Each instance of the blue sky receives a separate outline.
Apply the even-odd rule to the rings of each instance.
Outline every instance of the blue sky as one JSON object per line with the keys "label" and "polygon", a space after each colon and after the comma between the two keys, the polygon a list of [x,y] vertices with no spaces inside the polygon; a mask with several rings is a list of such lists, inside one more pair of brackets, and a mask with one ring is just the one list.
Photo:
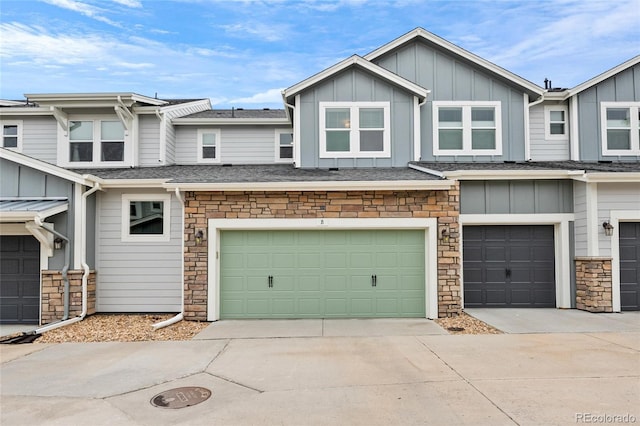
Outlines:
{"label": "blue sky", "polygon": [[251,108],[282,107],[280,91],[354,54],[364,55],[417,27],[421,27],[541,86],[546,77],[557,87],[572,87],[640,54],[640,0],[471,1],[367,0],[304,1],[270,0],[255,1],[203,0],[0,0],[0,99],[22,99],[25,93],[128,92],[164,98],[210,98],[214,108],[239,107]]}

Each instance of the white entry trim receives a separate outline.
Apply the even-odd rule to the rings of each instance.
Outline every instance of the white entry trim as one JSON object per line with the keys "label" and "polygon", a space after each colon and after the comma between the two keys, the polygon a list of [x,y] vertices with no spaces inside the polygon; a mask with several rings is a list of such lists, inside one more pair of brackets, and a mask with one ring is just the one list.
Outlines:
{"label": "white entry trim", "polygon": [[437,218],[419,219],[413,218],[355,219],[319,218],[315,219],[208,219],[208,296],[207,321],[216,321],[220,319],[220,231],[229,230],[326,230],[347,229],[354,230],[377,229],[382,230],[421,229],[425,231],[425,306],[426,318],[433,319],[438,318],[437,235]]}
{"label": "white entry trim", "polygon": [[[571,308],[571,270],[572,260],[570,252],[569,229],[569,222],[575,220],[575,216],[572,212],[563,214],[460,214],[459,221],[461,228],[466,225],[554,225],[555,270],[556,292],[556,308]],[[464,295],[464,278],[461,271],[461,294]],[[464,243],[464,234],[461,239],[460,249],[462,263],[462,250]]]}
{"label": "white entry trim", "polygon": [[613,234],[611,237],[612,277],[612,306],[613,312],[621,312],[620,287],[620,262],[619,239],[619,226],[620,222],[640,222],[640,211],[619,211],[612,210],[610,213],[610,222],[613,227]]}

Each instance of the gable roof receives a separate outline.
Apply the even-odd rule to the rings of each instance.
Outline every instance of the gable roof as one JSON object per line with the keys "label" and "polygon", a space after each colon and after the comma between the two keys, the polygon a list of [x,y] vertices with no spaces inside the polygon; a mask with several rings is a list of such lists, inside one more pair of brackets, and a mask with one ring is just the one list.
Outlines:
{"label": "gable roof", "polygon": [[354,55],[333,66],[324,70],[301,82],[284,90],[283,95],[286,100],[316,84],[340,72],[353,67],[359,67],[394,85],[401,87],[414,94],[422,99],[426,98],[430,91],[412,82],[377,65],[358,55]]}
{"label": "gable roof", "polygon": [[91,105],[92,106],[111,106],[117,102],[122,102],[128,107],[137,102],[143,104],[159,106],[168,105],[168,101],[149,97],[129,92],[106,92],[102,93],[56,93],[34,94],[25,94],[25,96],[30,102],[34,102],[42,106],[49,106],[49,105],[70,107]]}
{"label": "gable roof", "polygon": [[422,28],[419,27],[364,56],[367,61],[373,61],[390,52],[414,40],[423,40],[435,45],[483,68],[491,73],[509,81],[534,94],[543,95],[544,89],[537,85],[509,71],[460,47]]}
{"label": "gable roof", "polygon": [[593,78],[576,86],[573,88],[568,90],[565,95],[565,99],[566,99],[592,87],[611,77],[612,77],[619,73],[640,63],[640,55],[638,55],[609,70],[604,72]]}
{"label": "gable roof", "polygon": [[5,148],[0,148],[0,158],[38,170],[44,173],[53,175],[63,179],[89,186],[94,186],[94,182],[77,173],[68,170],[54,165]]}

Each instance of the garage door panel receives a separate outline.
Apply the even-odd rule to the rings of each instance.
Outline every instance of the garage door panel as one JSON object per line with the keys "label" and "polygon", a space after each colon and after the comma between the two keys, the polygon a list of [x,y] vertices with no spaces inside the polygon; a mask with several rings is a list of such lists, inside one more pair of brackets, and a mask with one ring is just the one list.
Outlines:
{"label": "garage door panel", "polygon": [[0,317],[3,324],[36,324],[39,319],[40,291],[40,243],[31,235],[18,235],[16,236],[0,236]]}
{"label": "garage door panel", "polygon": [[[550,225],[490,225],[488,226],[464,226],[463,231],[463,254],[464,298],[466,307],[519,307],[555,307],[555,270],[554,227]],[[475,239],[467,242],[467,235],[472,235]]]}
{"label": "garage door panel", "polygon": [[[424,316],[425,271],[424,231],[362,231],[343,230],[339,231],[221,231],[221,270],[220,274],[221,318],[230,318],[228,309],[223,308],[228,297],[245,298],[244,309],[247,317],[292,317],[323,317]],[[410,312],[400,311],[405,304],[416,307]],[[229,293],[228,287],[240,288],[238,293]],[[268,286],[268,276],[273,276],[273,286]],[[377,277],[377,286],[372,286],[372,275]],[[226,240],[234,241],[235,246],[227,247]],[[230,258],[228,251],[233,252],[239,258]],[[244,275],[246,282],[242,282],[237,278]],[[402,302],[414,297],[420,300]],[[411,244],[403,245],[408,240]]]}
{"label": "garage door panel", "polygon": [[640,223],[630,222],[621,222],[619,225],[619,252],[620,256],[619,260],[620,274],[620,301],[622,310],[640,310]]}

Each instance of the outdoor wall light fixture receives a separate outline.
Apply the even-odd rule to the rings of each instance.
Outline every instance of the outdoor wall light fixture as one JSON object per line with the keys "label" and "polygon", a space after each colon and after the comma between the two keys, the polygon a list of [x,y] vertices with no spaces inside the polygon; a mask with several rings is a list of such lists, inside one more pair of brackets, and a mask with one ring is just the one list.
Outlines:
{"label": "outdoor wall light fixture", "polygon": [[55,238],[54,241],[54,249],[58,250],[62,248],[63,242],[64,241],[60,238]]}
{"label": "outdoor wall light fixture", "polygon": [[195,240],[197,245],[201,244],[202,240],[203,240],[204,234],[202,230],[198,230],[195,235]]}
{"label": "outdoor wall light fixture", "polygon": [[440,238],[442,242],[447,243],[449,242],[449,232],[447,228],[443,227],[440,231]]}
{"label": "outdoor wall light fixture", "polygon": [[614,227],[608,221],[604,221],[602,225],[606,236],[612,236]]}

